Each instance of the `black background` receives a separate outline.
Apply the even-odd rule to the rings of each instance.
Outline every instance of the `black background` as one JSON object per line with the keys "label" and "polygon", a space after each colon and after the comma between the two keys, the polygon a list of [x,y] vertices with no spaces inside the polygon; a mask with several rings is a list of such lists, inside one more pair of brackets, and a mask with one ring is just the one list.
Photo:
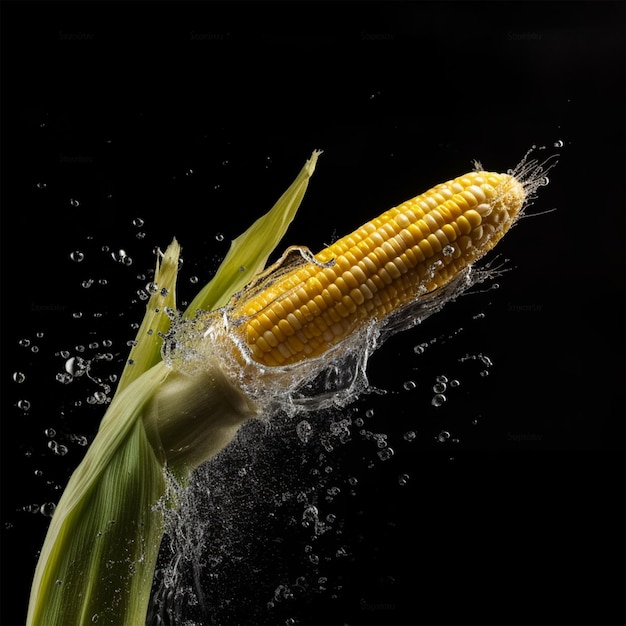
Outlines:
{"label": "black background", "polygon": [[[523,221],[500,246],[512,270],[499,279],[500,289],[463,298],[421,327],[394,338],[372,358],[371,381],[394,392],[357,406],[375,406],[375,426],[402,448],[402,434],[412,426],[421,436],[388,464],[363,475],[358,495],[341,502],[352,556],[336,564],[342,592],[300,599],[284,614],[264,610],[273,579],[256,581],[257,607],[216,616],[219,621],[270,623],[293,616],[301,623],[456,623],[615,624],[624,622],[624,18],[623,2],[538,3],[110,3],[2,3],[2,625],[23,623],[33,567],[49,519],[20,510],[26,505],[54,500],[85,449],[73,444],[63,458],[49,453],[44,428],[94,434],[103,407],[71,408],[77,392],[53,380],[63,363],[54,352],[109,335],[114,341],[112,372],[119,371],[143,305],[130,303],[144,283],[135,276],[153,265],[152,247],[165,247],[174,235],[182,243],[186,277],[180,289],[183,300],[194,296],[191,274],[207,281],[230,241],[273,204],[315,148],[324,150],[300,212],[285,239],[317,249],[389,207],[471,168],[473,159],[498,172],[515,166],[532,144],[548,147],[537,156],[561,153],[560,161],[533,209],[557,211]],[[485,353],[495,362],[486,379],[464,370],[467,388],[438,413],[430,406],[428,389],[435,375],[460,369],[459,355]],[[131,270],[113,262],[100,248],[128,248],[135,262]],[[412,347],[435,336],[441,339],[418,359]],[[345,451],[345,473],[362,455],[358,445]],[[460,440],[442,445],[433,438],[444,427]],[[412,377],[419,383],[414,396],[402,391],[402,381]],[[75,248],[86,253],[82,265],[68,260]],[[280,558],[284,568],[294,548],[288,542]],[[28,375],[20,386],[11,379],[17,369]],[[27,413],[15,406],[22,397],[32,401]],[[397,486],[400,472],[411,476],[406,487]],[[86,277],[96,281],[89,291],[79,286]],[[146,220],[142,230],[132,225],[135,216]]]}

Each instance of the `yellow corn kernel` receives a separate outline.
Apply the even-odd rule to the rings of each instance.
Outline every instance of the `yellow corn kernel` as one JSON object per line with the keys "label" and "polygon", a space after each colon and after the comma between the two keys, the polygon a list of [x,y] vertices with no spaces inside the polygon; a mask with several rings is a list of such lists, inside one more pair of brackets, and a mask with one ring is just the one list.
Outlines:
{"label": "yellow corn kernel", "polygon": [[315,259],[273,281],[268,289],[236,301],[231,312],[234,318],[248,316],[238,328],[251,351],[251,357],[260,364],[267,366],[288,365],[322,354],[368,320],[382,320],[396,309],[449,282],[462,270],[489,251],[510,227],[521,210],[526,196],[523,184],[512,175],[476,171],[442,184],[388,211],[315,255]]}

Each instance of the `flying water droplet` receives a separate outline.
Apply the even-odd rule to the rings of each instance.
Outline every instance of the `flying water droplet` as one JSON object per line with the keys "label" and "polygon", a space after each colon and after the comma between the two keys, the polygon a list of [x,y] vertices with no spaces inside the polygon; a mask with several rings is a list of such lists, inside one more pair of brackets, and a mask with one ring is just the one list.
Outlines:
{"label": "flying water droplet", "polygon": [[417,385],[414,381],[410,380],[406,381],[405,381],[403,385],[403,388],[408,391],[415,389],[417,386]]}
{"label": "flying water droplet", "polygon": [[224,240],[224,236],[222,233],[218,233],[215,235],[215,239],[219,242],[223,241]]}
{"label": "flying water droplet", "polygon": [[454,254],[455,250],[454,246],[450,245],[445,245],[442,250],[442,254],[445,256],[451,256]]}
{"label": "flying water droplet", "polygon": [[31,405],[30,401],[25,399],[22,399],[17,402],[18,409],[19,408],[24,411],[28,411],[30,409]]}
{"label": "flying water droplet", "polygon": [[410,478],[408,474],[404,473],[406,474],[401,474],[398,478],[398,484],[401,486],[405,486],[408,482]]}
{"label": "flying water droplet", "polygon": [[438,393],[432,398],[431,402],[432,406],[437,407],[441,407],[446,401],[447,399],[444,394]]}
{"label": "flying water droplet", "polygon": [[448,431],[443,430],[437,435],[437,439],[440,443],[444,443],[450,439],[450,434]]}
{"label": "flying water droplet", "polygon": [[562,140],[558,140],[553,144],[555,148],[562,148],[564,145],[564,141]]}
{"label": "flying water droplet", "polygon": [[144,225],[144,221],[142,218],[138,217],[135,217],[132,222],[134,226],[138,227],[142,227]]}
{"label": "flying water droplet", "polygon": [[385,461],[391,458],[395,453],[393,449],[389,447],[385,447],[385,448],[381,450],[377,453],[379,458],[384,461]]}
{"label": "flying water droplet", "polygon": [[302,420],[297,424],[296,428],[296,432],[299,438],[302,442],[306,444],[310,440],[313,430],[311,424],[306,420]]}
{"label": "flying water droplet", "polygon": [[414,353],[419,354],[423,354],[428,346],[428,344],[426,343],[422,343],[417,345],[413,348]]}
{"label": "flying water droplet", "polygon": [[404,439],[409,442],[415,440],[415,439],[417,435],[415,431],[407,431],[403,436]]}
{"label": "flying water droplet", "polygon": [[318,520],[318,510],[316,506],[312,505],[308,505],[304,510],[302,517],[302,526],[307,527],[317,524]]}
{"label": "flying water droplet", "polygon": [[52,502],[47,502],[42,505],[40,510],[41,514],[48,517],[52,517],[56,508],[56,505]]}
{"label": "flying water droplet", "polygon": [[13,373],[12,377],[15,382],[19,384],[24,382],[26,378],[26,376],[23,372],[17,371]]}
{"label": "flying water droplet", "polygon": [[78,263],[82,262],[84,259],[84,253],[80,251],[77,250],[70,253],[70,259],[75,262]]}
{"label": "flying water droplet", "polygon": [[78,208],[80,205],[80,201],[76,199],[72,198],[71,200],[70,198],[70,205],[75,208]]}

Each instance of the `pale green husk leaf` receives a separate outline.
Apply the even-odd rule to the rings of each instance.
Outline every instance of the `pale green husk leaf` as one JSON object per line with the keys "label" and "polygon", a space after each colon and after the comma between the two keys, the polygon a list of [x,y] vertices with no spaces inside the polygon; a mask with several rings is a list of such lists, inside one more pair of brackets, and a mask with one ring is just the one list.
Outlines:
{"label": "pale green husk leaf", "polygon": [[129,356],[118,385],[118,392],[161,360],[161,333],[166,333],[169,329],[171,321],[166,312],[168,308],[174,310],[176,306],[175,292],[180,252],[180,247],[175,238],[163,255],[162,261],[157,260],[154,278],[155,291],[151,295],[148,301],[144,318],[135,338],[135,344],[131,350]]}
{"label": "pale green husk leaf", "polygon": [[[163,512],[167,489],[165,471],[167,456],[158,428],[167,426],[167,440],[177,439],[176,411],[164,408],[178,406],[168,390],[175,389],[179,381],[168,382],[171,372],[161,359],[161,335],[169,330],[171,320],[165,309],[176,309],[175,293],[180,247],[175,239],[156,266],[155,277],[157,288],[148,301],[146,312],[113,399],[102,421],[97,435],[84,458],[70,479],[53,516],[35,572],[26,626],[87,626],[92,624],[116,626],[138,626],[144,624],[163,527]],[[188,317],[200,309],[210,310],[223,305],[261,269],[289,226],[302,199],[319,153],[315,151],[294,182],[271,210],[235,240],[213,279],[196,297],[186,311]],[[201,431],[199,438],[207,449],[191,453],[176,464],[177,473],[192,470],[188,458],[200,460],[213,453],[217,441],[225,446],[240,421],[252,414],[245,398],[233,399],[232,392],[216,383],[203,391],[194,402],[185,402],[214,425],[216,433]],[[181,425],[189,423],[192,415],[181,415]]]}

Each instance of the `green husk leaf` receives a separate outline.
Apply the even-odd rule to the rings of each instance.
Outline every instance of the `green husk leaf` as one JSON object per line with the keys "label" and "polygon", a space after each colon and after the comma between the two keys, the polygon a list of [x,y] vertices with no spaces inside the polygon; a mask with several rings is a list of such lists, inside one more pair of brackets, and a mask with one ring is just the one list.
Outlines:
{"label": "green husk leaf", "polygon": [[90,625],[95,614],[99,623],[120,626],[142,624],[145,619],[152,578],[162,534],[162,515],[156,506],[166,489],[162,460],[157,455],[153,433],[147,432],[141,417],[145,405],[167,377],[169,371],[161,362],[116,395],[86,456],[72,476],[57,506],[50,525],[34,577],[27,624],[35,626]]}
{"label": "green husk leaf", "polygon": [[264,268],[268,258],[283,237],[298,209],[306,191],[309,180],[314,171],[320,151],[314,151],[292,184],[279,199],[271,210],[255,222],[241,235],[232,241],[229,251],[213,278],[197,295],[184,313],[185,317],[193,317],[198,310],[212,310],[226,304],[232,295],[243,288],[251,279],[256,274]]}
{"label": "green husk leaf", "polygon": [[161,360],[161,349],[162,341],[159,333],[166,333],[169,329],[171,321],[165,312],[167,308],[175,309],[176,305],[175,291],[177,278],[180,248],[175,238],[164,253],[161,263],[158,258],[153,281],[156,286],[156,291],[149,297],[144,318],[136,336],[135,344],[131,350],[129,356],[118,385],[117,392],[121,391],[129,384]]}

